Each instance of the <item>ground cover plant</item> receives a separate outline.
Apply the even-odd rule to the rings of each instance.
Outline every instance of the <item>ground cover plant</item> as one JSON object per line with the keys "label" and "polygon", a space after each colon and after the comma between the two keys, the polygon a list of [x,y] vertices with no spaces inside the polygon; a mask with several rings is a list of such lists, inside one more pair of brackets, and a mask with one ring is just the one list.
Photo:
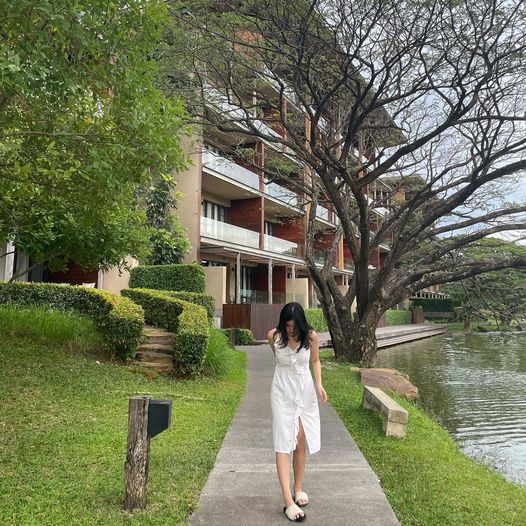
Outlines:
{"label": "ground cover plant", "polygon": [[479,464],[462,454],[448,433],[420,409],[401,397],[392,396],[409,411],[408,433],[404,440],[383,436],[381,418],[377,413],[361,410],[361,399],[363,388],[359,382],[358,373],[349,368],[349,363],[334,360],[332,351],[321,351],[324,383],[329,399],[378,477],[388,499],[397,517],[404,526],[440,526],[444,525],[465,526],[521,526],[526,516],[526,488],[507,481],[499,474]]}
{"label": "ground cover plant", "polygon": [[[219,379],[202,376],[195,380],[179,381],[166,377],[150,380],[123,365],[104,360],[97,354],[101,341],[90,320],[68,313],[0,308],[0,383],[2,390],[0,401],[0,524],[21,526],[46,525],[60,526],[81,525],[183,525],[197,505],[199,496],[242,394],[245,378],[245,356],[228,347],[230,367]],[[124,494],[123,470],[126,448],[128,397],[143,394],[174,401],[171,428],[152,439],[147,511],[132,515],[123,512],[121,506]]]}

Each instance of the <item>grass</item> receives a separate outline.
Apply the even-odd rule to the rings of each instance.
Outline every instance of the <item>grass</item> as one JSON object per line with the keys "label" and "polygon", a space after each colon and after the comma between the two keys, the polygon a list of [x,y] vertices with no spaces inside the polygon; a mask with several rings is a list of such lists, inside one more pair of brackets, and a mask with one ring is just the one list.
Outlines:
{"label": "grass", "polygon": [[402,397],[392,396],[409,411],[408,433],[404,440],[383,436],[381,418],[377,413],[360,409],[362,388],[357,372],[350,370],[349,364],[336,361],[331,351],[322,351],[323,379],[331,402],[364,455],[379,478],[386,495],[395,513],[403,526],[417,525],[422,526],[523,526],[526,515],[526,488],[508,482],[499,474],[465,456],[458,448],[449,434],[420,409]]}
{"label": "grass", "polygon": [[[230,365],[221,378],[202,377],[194,380],[180,381],[165,377],[150,380],[118,364],[102,360],[100,340],[91,322],[74,315],[47,311],[29,311],[0,308],[0,386],[0,524],[11,525],[183,525],[196,507],[199,496],[242,395],[246,379],[244,354],[227,348]],[[123,469],[126,450],[128,397],[146,393],[156,398],[173,400],[172,424],[169,429],[152,439],[147,510],[132,515],[121,510],[124,493]]]}

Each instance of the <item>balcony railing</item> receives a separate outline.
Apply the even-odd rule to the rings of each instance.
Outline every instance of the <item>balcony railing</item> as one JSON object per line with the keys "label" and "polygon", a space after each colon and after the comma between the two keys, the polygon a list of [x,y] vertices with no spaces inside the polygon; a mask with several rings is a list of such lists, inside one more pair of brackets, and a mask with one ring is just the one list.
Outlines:
{"label": "balcony railing", "polygon": [[255,173],[243,167],[231,160],[208,148],[204,149],[202,159],[203,165],[229,178],[242,183],[259,191],[259,176]]}
{"label": "balcony railing", "polygon": [[319,218],[329,221],[329,210],[323,207],[318,205],[316,208],[316,217]]}
{"label": "balcony railing", "polygon": [[[240,289],[240,303],[263,304],[268,304],[269,300],[269,295],[268,291],[245,289]],[[272,294],[272,304],[284,304],[293,301],[293,296],[292,293],[274,292]],[[301,294],[295,294],[295,298],[294,301],[298,302],[303,305],[305,305],[305,295]],[[234,298],[231,298],[231,302],[234,303]]]}
{"label": "balcony railing", "polygon": [[265,250],[281,254],[286,255],[297,257],[298,255],[298,244],[285,240],[270,235],[264,234],[264,246]]}
{"label": "balcony railing", "polygon": [[207,237],[219,240],[230,242],[241,245],[250,247],[259,248],[259,241],[260,237],[259,233],[233,225],[202,216],[201,219],[201,235]]}
{"label": "balcony railing", "polygon": [[292,206],[297,207],[299,206],[299,196],[294,192],[282,186],[272,182],[265,182],[265,193],[282,201]]}

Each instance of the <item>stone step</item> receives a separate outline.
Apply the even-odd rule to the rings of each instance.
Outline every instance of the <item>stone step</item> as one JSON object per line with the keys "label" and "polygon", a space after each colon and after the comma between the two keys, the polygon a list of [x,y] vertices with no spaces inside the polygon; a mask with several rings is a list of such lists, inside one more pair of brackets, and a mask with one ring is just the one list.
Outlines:
{"label": "stone step", "polygon": [[149,351],[159,353],[174,354],[174,347],[171,345],[167,345],[156,343],[144,343],[139,345],[136,352],[145,351]]}
{"label": "stone step", "polygon": [[167,354],[150,351],[138,351],[135,356],[135,361],[144,361],[153,363],[166,364],[173,364],[173,359],[171,355]]}
{"label": "stone step", "polygon": [[146,326],[144,328],[144,334],[149,337],[174,337],[175,339],[175,334],[164,329],[156,327]]}
{"label": "stone step", "polygon": [[176,342],[176,338],[166,337],[163,338],[159,337],[146,337],[143,343],[146,344],[155,344],[166,345],[170,346],[175,347]]}
{"label": "stone step", "polygon": [[153,362],[132,361],[131,364],[134,365],[139,366],[143,368],[150,368],[158,372],[172,372],[174,368],[173,363],[169,364],[161,364]]}

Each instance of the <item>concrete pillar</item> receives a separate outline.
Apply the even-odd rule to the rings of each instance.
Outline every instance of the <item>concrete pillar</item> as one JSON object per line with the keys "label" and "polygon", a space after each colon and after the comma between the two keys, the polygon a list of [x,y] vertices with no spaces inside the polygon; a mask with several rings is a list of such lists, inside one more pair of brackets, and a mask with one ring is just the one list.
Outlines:
{"label": "concrete pillar", "polygon": [[273,267],[272,260],[269,260],[268,265],[268,303],[271,304],[273,303],[272,290],[273,285],[272,282],[272,273]]}

